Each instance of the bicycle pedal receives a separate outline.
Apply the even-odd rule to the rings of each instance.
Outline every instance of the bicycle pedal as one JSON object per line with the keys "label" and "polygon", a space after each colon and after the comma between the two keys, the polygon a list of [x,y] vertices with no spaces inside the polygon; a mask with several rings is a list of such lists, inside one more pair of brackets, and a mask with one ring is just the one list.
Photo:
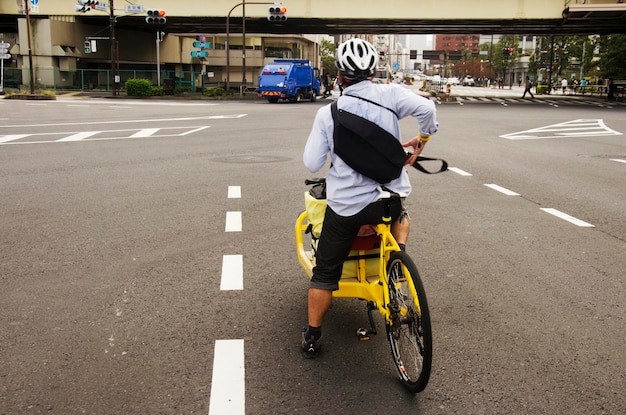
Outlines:
{"label": "bicycle pedal", "polygon": [[369,333],[368,330],[367,330],[363,328],[359,328],[358,330],[357,328],[356,334],[359,340],[362,341],[366,341],[370,339]]}

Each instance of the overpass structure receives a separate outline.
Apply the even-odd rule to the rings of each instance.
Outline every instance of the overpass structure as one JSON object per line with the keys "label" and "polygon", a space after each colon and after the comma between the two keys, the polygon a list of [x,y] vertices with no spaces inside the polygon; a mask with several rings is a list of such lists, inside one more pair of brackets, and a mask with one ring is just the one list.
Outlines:
{"label": "overpass structure", "polygon": [[[100,0],[108,5],[114,5],[117,26],[134,30],[152,30],[144,21],[145,15],[125,12],[125,5],[132,3],[139,7],[164,9],[167,13],[166,31],[172,33],[221,33],[225,31],[226,16],[241,17],[245,9],[247,33],[299,34],[375,34],[382,33],[415,34],[448,33],[457,34],[530,34],[534,35],[563,34],[602,34],[626,32],[626,5],[620,0],[480,0],[476,1],[458,0],[390,0],[385,2],[369,0],[286,0],[282,2],[288,9],[288,21],[270,24],[266,19],[267,9],[275,1],[243,0],[176,0]],[[10,30],[17,18],[24,13],[24,5],[28,2],[31,7],[31,16],[36,19],[51,18],[95,24],[107,24],[108,14],[92,10],[84,14],[75,11],[76,0],[1,0],[0,5],[0,33]],[[232,19],[232,31],[242,31],[241,19]]]}
{"label": "overpass structure", "polygon": [[[319,55],[314,35],[377,34],[500,34],[551,35],[626,33],[626,5],[619,0],[390,0],[385,2],[370,0],[283,0],[282,4],[287,8],[288,19],[283,22],[268,22],[268,6],[274,4],[274,0],[100,0],[101,9],[82,13],[76,10],[77,0],[0,0],[0,41],[12,44],[9,53],[14,57],[3,65],[31,71],[38,67],[37,79],[43,79],[44,84],[72,83],[78,70],[111,68],[106,77],[116,79],[121,66],[155,70],[150,65],[154,62],[167,64],[169,69],[180,72],[188,70],[214,74],[215,79],[225,80],[232,75],[246,84],[246,79],[253,79],[269,57],[292,57],[311,60],[316,64]],[[200,60],[189,55],[196,34],[206,34],[211,45],[209,60]],[[145,23],[145,9],[165,9],[167,22],[164,26]],[[88,51],[82,47],[87,38],[99,39],[97,50]],[[267,50],[275,50],[275,55],[267,54]],[[237,62],[234,68],[230,68],[230,62]]]}

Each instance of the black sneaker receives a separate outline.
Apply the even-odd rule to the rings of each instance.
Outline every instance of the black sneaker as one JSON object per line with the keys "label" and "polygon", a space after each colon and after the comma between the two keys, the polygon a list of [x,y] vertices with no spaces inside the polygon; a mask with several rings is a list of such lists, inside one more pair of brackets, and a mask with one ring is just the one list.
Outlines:
{"label": "black sneaker", "polygon": [[301,347],[304,357],[309,359],[314,358],[319,354],[321,346],[321,338],[315,339],[312,337],[307,339],[306,336],[307,331],[305,328],[302,333]]}

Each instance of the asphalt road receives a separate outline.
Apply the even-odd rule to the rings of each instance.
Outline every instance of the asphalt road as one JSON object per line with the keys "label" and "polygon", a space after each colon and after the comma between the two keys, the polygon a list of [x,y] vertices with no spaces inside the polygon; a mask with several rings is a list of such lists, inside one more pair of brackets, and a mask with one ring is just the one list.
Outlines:
{"label": "asphalt road", "polygon": [[[433,371],[428,389],[417,395],[406,394],[396,377],[380,317],[376,319],[381,333],[368,342],[359,342],[353,332],[367,323],[365,304],[356,300],[337,300],[327,318],[323,355],[317,360],[303,360],[298,349],[300,331],[306,322],[306,278],[297,261],[292,225],[303,208],[304,179],[312,176],[301,163],[301,152],[316,111],[324,102],[274,105],[261,102],[180,102],[72,99],[46,102],[0,101],[0,414],[311,414],[626,414],[626,278],[626,120],[624,107],[534,102],[439,105],[440,132],[429,143],[424,154],[447,159],[453,170],[433,177],[411,171],[414,187],[409,203],[413,227],[408,249],[423,275],[431,310],[434,339]],[[416,129],[411,120],[401,122],[407,140]],[[223,283],[230,273],[234,283]]]}

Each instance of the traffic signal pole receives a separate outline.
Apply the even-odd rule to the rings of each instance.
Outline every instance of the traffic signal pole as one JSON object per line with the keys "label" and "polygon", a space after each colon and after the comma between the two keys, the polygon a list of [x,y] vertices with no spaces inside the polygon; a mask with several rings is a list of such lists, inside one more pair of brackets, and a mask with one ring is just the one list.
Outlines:
{"label": "traffic signal pole", "polygon": [[245,46],[245,4],[251,4],[270,5],[275,3],[273,2],[248,2],[244,1],[239,3],[238,3],[232,7],[227,15],[226,20],[226,91],[230,91],[230,22],[229,24],[231,14],[236,8],[240,6],[244,6],[242,16],[242,37],[243,42],[242,53],[242,64],[244,72],[243,75],[242,82],[245,86],[246,79],[245,70],[246,70],[245,61],[245,54],[246,50]]}

